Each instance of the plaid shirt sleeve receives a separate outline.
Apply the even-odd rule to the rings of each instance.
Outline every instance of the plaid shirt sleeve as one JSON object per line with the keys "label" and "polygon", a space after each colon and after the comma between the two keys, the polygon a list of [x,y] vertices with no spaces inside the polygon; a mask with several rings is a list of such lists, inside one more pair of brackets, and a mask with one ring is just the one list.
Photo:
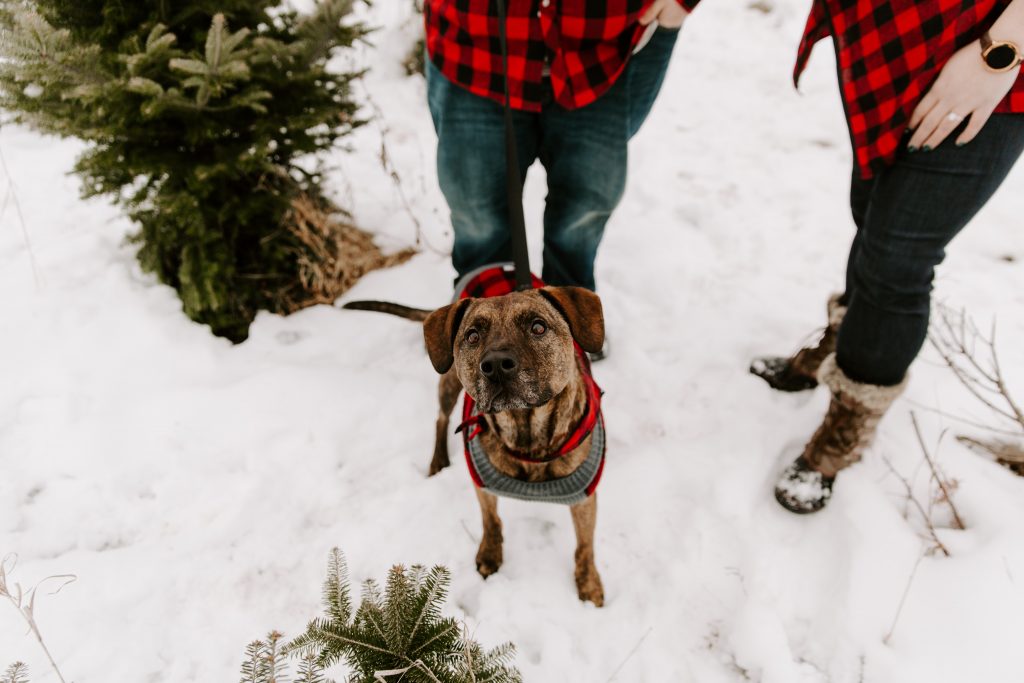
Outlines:
{"label": "plaid shirt sleeve", "polygon": [[[653,0],[507,0],[507,25],[510,103],[516,110],[539,111],[546,95],[545,76],[550,76],[550,88],[556,102],[567,109],[579,108],[593,102],[610,88],[621,74],[644,31],[637,20]],[[476,94],[504,103],[504,85],[496,4],[488,0],[427,0],[424,11],[427,50],[434,65],[450,80]],[[686,8],[691,9],[700,0],[678,0]]]}
{"label": "plaid shirt sleeve", "polygon": [[[995,22],[1011,0],[933,0],[926,3],[907,0],[814,0],[803,38],[800,44],[794,76],[798,80],[815,42],[831,33],[836,46],[840,85],[857,166],[862,177],[867,178],[894,160],[901,144],[913,110],[934,82],[942,68],[955,52],[974,41]],[[1024,113],[1024,77],[1023,73],[996,111],[1000,113]]]}

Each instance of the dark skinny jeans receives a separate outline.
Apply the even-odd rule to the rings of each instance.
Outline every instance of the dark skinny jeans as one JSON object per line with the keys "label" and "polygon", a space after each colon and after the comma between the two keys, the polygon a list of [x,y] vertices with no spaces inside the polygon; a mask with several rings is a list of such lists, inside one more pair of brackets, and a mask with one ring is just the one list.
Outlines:
{"label": "dark skinny jeans", "polygon": [[[1024,148],[1024,114],[993,115],[978,136],[962,148],[954,145],[962,127],[934,151],[901,152],[895,163],[868,180],[861,179],[855,170],[851,191],[851,207],[857,230],[848,261],[845,300],[849,308],[838,335],[837,364],[850,378],[863,383],[888,386],[899,384],[923,345],[927,335],[934,268],[944,260],[946,246],[980,210],[1004,180]],[[1012,225],[1003,226],[1008,230],[1024,229],[1024,216]]]}
{"label": "dark skinny jeans", "polygon": [[[542,278],[548,285],[573,285],[595,289],[594,262],[607,222],[625,190],[629,139],[638,131],[659,94],[679,30],[659,28],[645,47],[630,59],[616,83],[592,104],[568,111],[555,103],[548,83],[547,101],[540,112],[515,111],[514,118],[521,177],[538,158],[547,171],[548,192],[544,214],[544,241]],[[512,260],[507,198],[503,108],[499,103],[473,93],[447,80],[428,58],[426,66],[428,103],[438,137],[437,165],[439,184],[449,206],[454,233],[453,264],[460,278],[486,264]]]}

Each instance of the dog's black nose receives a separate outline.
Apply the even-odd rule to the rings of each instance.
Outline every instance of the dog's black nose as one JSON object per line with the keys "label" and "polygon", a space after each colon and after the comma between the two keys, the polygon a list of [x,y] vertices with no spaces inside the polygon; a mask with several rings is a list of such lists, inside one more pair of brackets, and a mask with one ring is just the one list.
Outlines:
{"label": "dog's black nose", "polygon": [[518,369],[518,364],[515,358],[507,352],[501,351],[490,351],[483,356],[480,365],[480,370],[483,375],[489,379],[503,379],[511,376]]}

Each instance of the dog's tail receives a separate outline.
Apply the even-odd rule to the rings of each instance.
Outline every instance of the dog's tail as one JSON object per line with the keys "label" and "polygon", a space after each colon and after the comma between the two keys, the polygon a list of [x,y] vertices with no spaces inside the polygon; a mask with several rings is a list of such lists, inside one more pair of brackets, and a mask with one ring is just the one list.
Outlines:
{"label": "dog's tail", "polygon": [[414,308],[394,303],[381,301],[367,301],[355,301],[349,302],[343,305],[343,309],[379,312],[393,315],[415,321],[424,321],[432,311],[423,309]]}

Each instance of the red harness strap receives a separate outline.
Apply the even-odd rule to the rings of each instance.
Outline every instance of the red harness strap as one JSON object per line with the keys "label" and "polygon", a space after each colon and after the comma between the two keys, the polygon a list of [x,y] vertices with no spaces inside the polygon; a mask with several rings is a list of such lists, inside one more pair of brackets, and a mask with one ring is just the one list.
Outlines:
{"label": "red harness strap", "polygon": [[[539,463],[550,462],[569,453],[578,448],[594,429],[601,414],[600,407],[602,392],[591,374],[589,359],[580,347],[574,344],[584,381],[587,398],[587,403],[583,416],[562,445],[551,454],[540,457],[536,457],[509,449],[510,454],[515,458],[524,462]],[[488,427],[481,414],[473,415],[475,403],[467,392],[464,397],[463,422],[456,428],[456,433],[464,432],[468,428],[473,427],[466,435],[466,440],[472,440]]]}

